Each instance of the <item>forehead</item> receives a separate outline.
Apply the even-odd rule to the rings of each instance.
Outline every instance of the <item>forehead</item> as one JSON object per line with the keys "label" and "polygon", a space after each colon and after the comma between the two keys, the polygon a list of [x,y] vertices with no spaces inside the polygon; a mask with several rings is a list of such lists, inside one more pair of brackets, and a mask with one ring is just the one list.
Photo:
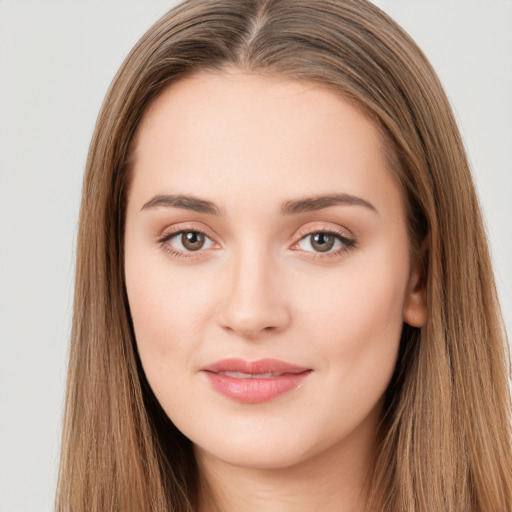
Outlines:
{"label": "forehead", "polygon": [[132,145],[133,188],[140,201],[153,193],[192,193],[205,196],[215,193],[220,201],[229,193],[237,193],[243,198],[275,200],[297,196],[340,192],[359,195],[363,193],[373,195],[371,189],[396,187],[386,165],[381,134],[377,126],[352,105],[334,93],[318,85],[290,80],[282,80],[234,71],[222,73],[205,73],[192,76],[171,85],[152,102],[142,119]]}
{"label": "forehead", "polygon": [[[349,131],[353,131],[356,127],[367,136],[371,135],[377,145],[381,143],[381,137],[378,129],[360,109],[342,97],[321,85],[308,82],[244,72],[230,68],[222,72],[201,72],[177,81],[168,87],[152,101],[143,116],[136,133],[135,146],[139,147],[143,133],[152,137],[166,124],[167,132],[174,121],[179,121],[178,131],[183,134],[199,137],[213,116],[216,132],[226,126],[230,133],[261,135],[260,142],[264,142],[265,135],[296,136],[302,127],[302,134],[312,138],[319,129],[331,129],[333,122],[339,126],[336,119],[342,110],[350,123]],[[224,137],[228,135],[225,131],[217,134]],[[294,123],[294,131],[289,130]],[[192,128],[186,121],[193,123]]]}

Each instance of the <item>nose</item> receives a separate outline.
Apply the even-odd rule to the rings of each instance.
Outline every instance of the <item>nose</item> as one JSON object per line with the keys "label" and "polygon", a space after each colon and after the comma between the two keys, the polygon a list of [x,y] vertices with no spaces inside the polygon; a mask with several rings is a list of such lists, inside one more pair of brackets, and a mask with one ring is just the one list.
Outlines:
{"label": "nose", "polygon": [[248,339],[253,339],[270,334],[283,331],[290,324],[290,311],[286,298],[282,272],[279,271],[277,262],[273,261],[264,251],[252,252],[248,251],[232,258],[236,261],[231,261],[226,272],[222,277],[222,298],[219,311],[219,324],[226,330]]}

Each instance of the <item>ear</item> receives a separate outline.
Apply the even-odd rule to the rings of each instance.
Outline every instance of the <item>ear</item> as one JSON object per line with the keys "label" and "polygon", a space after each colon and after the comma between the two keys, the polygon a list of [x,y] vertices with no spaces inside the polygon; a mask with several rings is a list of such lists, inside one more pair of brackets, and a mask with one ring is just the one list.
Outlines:
{"label": "ear", "polygon": [[413,327],[422,327],[425,323],[427,319],[426,286],[425,263],[428,250],[429,242],[427,237],[423,242],[419,250],[416,255],[411,267],[404,307],[404,322]]}

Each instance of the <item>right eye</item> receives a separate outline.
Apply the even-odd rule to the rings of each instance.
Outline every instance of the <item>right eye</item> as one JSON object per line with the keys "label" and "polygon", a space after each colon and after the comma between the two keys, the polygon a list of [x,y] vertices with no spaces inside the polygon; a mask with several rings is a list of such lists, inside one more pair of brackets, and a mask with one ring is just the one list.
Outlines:
{"label": "right eye", "polygon": [[162,238],[159,241],[163,248],[174,255],[180,257],[189,257],[191,253],[212,248],[216,244],[204,233],[197,230],[181,230],[167,235]]}

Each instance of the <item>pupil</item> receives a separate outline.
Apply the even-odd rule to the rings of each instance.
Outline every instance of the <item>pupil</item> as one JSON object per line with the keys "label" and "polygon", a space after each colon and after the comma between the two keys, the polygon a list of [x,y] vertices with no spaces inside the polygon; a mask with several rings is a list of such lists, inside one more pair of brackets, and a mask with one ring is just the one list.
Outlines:
{"label": "pupil", "polygon": [[312,245],[314,249],[320,252],[325,252],[329,250],[333,247],[335,240],[333,236],[325,233],[318,233],[312,236]]}
{"label": "pupil", "polygon": [[198,232],[187,232],[182,234],[182,243],[184,247],[188,250],[194,251],[201,249],[204,244],[205,238],[203,234]]}

